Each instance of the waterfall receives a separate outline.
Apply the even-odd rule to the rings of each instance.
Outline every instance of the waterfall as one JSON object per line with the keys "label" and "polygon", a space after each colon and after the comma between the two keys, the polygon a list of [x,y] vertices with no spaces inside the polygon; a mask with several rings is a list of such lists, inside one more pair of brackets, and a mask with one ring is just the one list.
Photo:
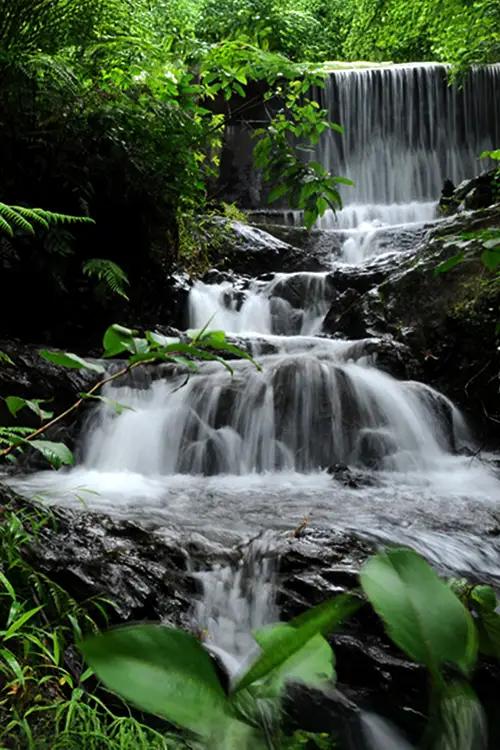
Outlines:
{"label": "waterfall", "polygon": [[201,596],[194,601],[192,619],[202,636],[208,649],[220,657],[229,675],[233,677],[258,650],[252,634],[255,630],[279,620],[279,611],[276,604],[276,576],[278,559],[275,534],[267,531],[252,540],[244,546],[241,556],[237,563],[217,566],[210,570],[198,571],[193,574],[201,587]]}
{"label": "waterfall", "polygon": [[[333,131],[324,132],[309,158],[319,162],[333,174],[348,177],[355,183],[352,187],[339,186],[344,207],[335,214],[329,209],[317,222],[317,229],[340,232],[344,242],[340,260],[349,263],[360,263],[368,257],[385,252],[384,233],[387,227],[406,227],[425,224],[438,219],[436,208],[444,182],[449,179],[456,185],[487,167],[487,162],[478,160],[482,151],[496,148],[500,142],[500,63],[472,69],[461,83],[449,83],[447,66],[435,63],[414,63],[338,70],[330,73],[324,87],[313,89],[312,97],[328,114],[328,119],[343,126],[343,134]],[[241,158],[241,129],[233,125],[227,147],[236,162]],[[252,208],[262,208],[265,202],[254,177],[252,195],[247,197]],[[281,220],[292,225],[302,225],[302,212],[283,209]]]}
{"label": "waterfall", "polygon": [[386,720],[376,714],[365,712],[361,716],[361,723],[363,732],[367,745],[367,750],[415,750],[402,736],[401,733]]}
{"label": "waterfall", "polygon": [[345,130],[343,136],[333,132],[325,134],[318,147],[316,158],[336,174],[344,174],[355,182],[354,188],[344,190],[344,201],[348,206],[357,205],[380,207],[381,214],[377,218],[385,220],[386,206],[436,201],[446,177],[456,183],[477,173],[481,151],[493,148],[500,142],[500,64],[474,69],[466,78],[462,87],[448,84],[446,66],[431,63],[417,63],[382,67],[337,71],[331,74],[324,89],[317,90],[316,98],[328,112],[330,119],[341,124]]}
{"label": "waterfall", "polygon": [[236,371],[231,379],[219,365],[206,366],[183,387],[178,388],[185,375],[155,382],[147,390],[109,386],[104,395],[129,406],[118,418],[106,407],[97,412],[84,455],[86,468],[107,472],[129,470],[152,476],[174,474],[243,475],[255,472],[293,471],[308,472],[340,463],[399,471],[433,469],[446,452],[464,444],[467,438],[458,412],[448,400],[427,386],[410,382],[399,382],[379,370],[334,356],[320,346],[317,350],[265,356],[260,359],[263,371],[258,371],[249,363],[232,363]]}
{"label": "waterfall", "polygon": [[195,329],[200,329],[210,320],[210,328],[220,328],[231,334],[274,334],[313,335],[320,332],[323,320],[332,299],[332,289],[328,287],[328,281],[325,273],[314,273],[276,274],[271,282],[252,282],[247,289],[236,288],[229,280],[215,285],[195,282],[189,297],[189,314],[190,326]]}
{"label": "waterfall", "polygon": [[[250,361],[232,361],[233,376],[217,363],[204,362],[188,381],[181,367],[152,368],[108,385],[103,395],[128,407],[118,414],[104,402],[97,405],[84,423],[77,445],[77,464],[73,469],[14,478],[12,483],[28,494],[44,494],[50,501],[93,508],[160,526],[167,524],[218,539],[240,540],[267,528],[278,531],[294,529],[307,514],[318,524],[352,531],[378,541],[411,544],[445,569],[487,574],[492,580],[498,577],[498,539],[481,531],[492,528],[500,487],[492,458],[466,455],[472,440],[461,414],[449,399],[422,383],[397,379],[379,367],[377,340],[357,341],[330,339],[321,333],[325,316],[344,290],[337,273],[283,271],[255,278],[216,275],[214,283],[197,281],[191,287],[186,312],[191,328],[223,329],[258,360],[260,371]],[[345,206],[335,225],[343,240],[343,261],[360,263],[374,253],[412,250],[422,235],[422,222],[431,221],[444,177],[457,181],[477,171],[477,153],[499,142],[500,65],[474,71],[462,89],[448,87],[443,66],[420,64],[334,72],[317,98],[345,128],[345,135],[327,134],[319,143],[316,159],[357,181],[354,189],[344,191]],[[229,590],[223,568],[205,589]],[[214,599],[198,618],[208,624],[218,618],[207,613],[225,606]],[[355,485],[343,482],[337,468],[355,473]]]}

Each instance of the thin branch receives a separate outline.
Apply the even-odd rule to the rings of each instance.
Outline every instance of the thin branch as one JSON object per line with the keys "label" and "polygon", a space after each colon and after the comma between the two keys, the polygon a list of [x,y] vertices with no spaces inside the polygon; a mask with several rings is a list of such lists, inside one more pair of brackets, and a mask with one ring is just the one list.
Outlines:
{"label": "thin branch", "polygon": [[[24,438],[23,442],[32,440],[45,433],[50,428],[57,424],[82,405],[86,399],[81,397],[68,408],[34,431]],[[137,362],[131,364],[104,378],[94,385],[85,395],[86,397],[90,396],[107,384],[126,374],[143,362]],[[14,444],[0,451],[0,458],[8,455],[19,446]]]}

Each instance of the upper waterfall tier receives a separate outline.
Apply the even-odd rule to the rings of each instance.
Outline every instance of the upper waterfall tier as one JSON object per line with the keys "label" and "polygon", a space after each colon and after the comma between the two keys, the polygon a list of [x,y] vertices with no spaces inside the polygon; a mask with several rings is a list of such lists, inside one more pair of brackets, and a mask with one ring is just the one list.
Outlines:
{"label": "upper waterfall tier", "polygon": [[449,84],[445,65],[417,63],[364,69],[337,71],[331,74],[324,89],[318,89],[315,94],[318,101],[328,112],[329,118],[343,126],[344,134],[326,133],[317,148],[316,159],[336,174],[346,175],[356,183],[354,187],[343,191],[345,204],[396,204],[437,200],[445,179],[457,182],[478,172],[478,156],[483,150],[494,148],[500,141],[500,64],[472,70],[461,87]]}

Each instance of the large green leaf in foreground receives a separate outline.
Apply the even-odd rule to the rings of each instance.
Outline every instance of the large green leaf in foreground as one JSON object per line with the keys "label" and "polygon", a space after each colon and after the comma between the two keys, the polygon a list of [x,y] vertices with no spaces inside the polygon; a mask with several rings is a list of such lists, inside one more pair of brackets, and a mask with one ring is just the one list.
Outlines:
{"label": "large green leaf in foreground", "polygon": [[425,665],[435,673],[444,662],[454,663],[467,673],[474,667],[477,654],[477,636],[471,616],[459,599],[420,555],[410,549],[395,549],[371,558],[365,565],[360,575],[363,588],[372,605],[384,622],[388,633],[394,642],[414,660]]}
{"label": "large green leaf in foreground", "polygon": [[353,596],[345,594],[334,598],[311,609],[291,620],[287,625],[269,629],[263,638],[257,634],[262,650],[261,654],[246,673],[242,675],[235,686],[235,692],[247,687],[252,683],[267,676],[273,670],[285,664],[290,658],[294,656],[313,638],[319,634],[325,634],[333,630],[337,625],[356,611],[361,604],[360,600]]}
{"label": "large green leaf in foreground", "polygon": [[229,717],[230,709],[229,703],[219,681],[210,657],[198,640],[188,633],[159,625],[146,624],[115,629],[85,640],[82,645],[82,650],[87,660],[96,673],[108,687],[144,711],[163,716],[172,722],[199,734],[209,736]]}

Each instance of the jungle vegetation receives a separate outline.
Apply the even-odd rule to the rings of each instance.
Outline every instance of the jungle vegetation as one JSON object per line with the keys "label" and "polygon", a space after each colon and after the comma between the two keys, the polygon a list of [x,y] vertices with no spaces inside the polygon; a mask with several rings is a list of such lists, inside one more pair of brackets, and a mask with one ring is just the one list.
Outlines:
{"label": "jungle vegetation", "polygon": [[31,325],[12,313],[22,289],[27,320],[35,317],[40,340],[58,342],[68,316],[76,323],[82,337],[92,330],[97,341],[103,326],[111,324],[125,310],[142,310],[164,283],[184,244],[184,251],[196,255],[198,245],[185,236],[190,217],[219,208],[217,183],[224,126],[249,98],[264,93],[269,104],[269,119],[258,136],[260,166],[272,182],[280,174],[279,197],[304,210],[307,225],[328,206],[338,207],[337,176],[306,165],[289,143],[297,139],[304,145],[315,141],[324,129],[333,126],[306,93],[313,82],[319,85],[332,60],[438,60],[450,62],[458,74],[472,64],[500,60],[499,8],[496,0],[446,0],[439,4],[426,0],[407,3],[402,0],[229,0],[221,4],[218,0],[61,0],[2,0],[0,18],[0,161],[2,168],[0,200],[6,204],[93,218],[94,225],[38,227],[35,238],[18,226],[14,237],[0,236],[1,320],[23,336]]}

